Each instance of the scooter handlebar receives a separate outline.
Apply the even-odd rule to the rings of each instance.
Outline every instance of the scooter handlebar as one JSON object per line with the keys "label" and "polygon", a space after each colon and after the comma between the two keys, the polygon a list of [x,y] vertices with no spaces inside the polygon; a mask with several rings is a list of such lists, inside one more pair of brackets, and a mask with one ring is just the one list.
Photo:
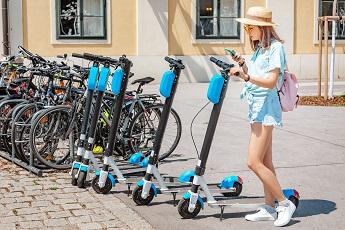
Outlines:
{"label": "scooter handlebar", "polygon": [[82,54],[72,53],[72,57],[80,58],[84,58],[84,56]]}
{"label": "scooter handlebar", "polygon": [[228,70],[232,68],[233,67],[235,66],[233,64],[229,64],[217,59],[214,57],[210,57],[210,61],[216,64],[216,65],[224,70]]}
{"label": "scooter handlebar", "polygon": [[178,59],[174,59],[167,56],[164,58],[170,65],[171,65],[178,68],[183,69],[185,68],[184,63],[183,65],[182,60]]}

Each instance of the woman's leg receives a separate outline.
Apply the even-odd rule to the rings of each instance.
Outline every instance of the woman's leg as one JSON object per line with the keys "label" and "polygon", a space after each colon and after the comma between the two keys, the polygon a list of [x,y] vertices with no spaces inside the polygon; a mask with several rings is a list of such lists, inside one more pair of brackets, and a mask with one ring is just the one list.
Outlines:
{"label": "woman's leg", "polygon": [[[266,148],[266,152],[264,156],[263,163],[268,169],[269,169],[276,175],[274,167],[272,160],[272,131],[268,138],[268,142]],[[273,207],[275,206],[274,201],[275,197],[273,195],[265,185],[264,183],[265,202],[266,204],[271,206]]]}
{"label": "woman's leg", "polygon": [[254,123],[251,127],[251,134],[249,146],[248,157],[248,166],[260,179],[264,185],[265,189],[271,193],[271,196],[275,197],[279,201],[284,201],[285,199],[278,181],[274,173],[268,167],[264,165],[264,159],[266,154],[267,146],[270,140],[271,134],[272,136],[273,126],[264,126],[260,123]]}

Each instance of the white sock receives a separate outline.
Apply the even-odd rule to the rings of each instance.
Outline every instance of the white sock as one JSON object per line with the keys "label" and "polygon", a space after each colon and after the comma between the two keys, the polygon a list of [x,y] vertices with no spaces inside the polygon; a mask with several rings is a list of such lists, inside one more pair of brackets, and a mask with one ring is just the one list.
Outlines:
{"label": "white sock", "polygon": [[289,201],[290,200],[286,199],[285,200],[278,202],[279,206],[288,206],[289,205]]}

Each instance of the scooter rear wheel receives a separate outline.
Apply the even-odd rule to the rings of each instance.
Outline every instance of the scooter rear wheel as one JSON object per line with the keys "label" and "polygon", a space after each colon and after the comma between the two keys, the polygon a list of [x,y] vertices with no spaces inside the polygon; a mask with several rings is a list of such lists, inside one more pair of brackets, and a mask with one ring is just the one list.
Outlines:
{"label": "scooter rear wheel", "polygon": [[85,188],[85,182],[87,174],[87,172],[81,171],[80,171],[78,176],[77,183],[78,188]]}
{"label": "scooter rear wheel", "polygon": [[138,186],[133,190],[132,197],[134,202],[138,205],[146,205],[150,204],[153,199],[155,194],[154,195],[154,191],[151,187],[150,189],[148,197],[144,199],[141,196],[143,189],[143,187],[142,186]]}
{"label": "scooter rear wheel", "polygon": [[289,199],[296,207],[296,210],[299,204],[299,199],[294,196],[290,196]]}
{"label": "scooter rear wheel", "polygon": [[100,188],[98,182],[99,184],[99,176],[95,176],[95,177],[92,181],[92,187],[96,193],[101,194],[107,194],[111,191],[112,187],[112,183],[108,177],[106,180],[106,182],[104,187]]}
{"label": "scooter rear wheel", "polygon": [[234,192],[230,192],[222,193],[223,196],[228,197],[236,197],[240,195],[242,191],[242,184],[238,183],[240,182],[235,182],[234,184],[234,188],[237,190]]}
{"label": "scooter rear wheel", "polygon": [[199,199],[197,202],[195,208],[193,212],[189,212],[188,208],[189,206],[190,199],[189,198],[187,199],[184,198],[180,200],[178,206],[178,211],[181,216],[182,217],[186,219],[190,219],[196,217],[199,213],[201,209],[201,205]]}

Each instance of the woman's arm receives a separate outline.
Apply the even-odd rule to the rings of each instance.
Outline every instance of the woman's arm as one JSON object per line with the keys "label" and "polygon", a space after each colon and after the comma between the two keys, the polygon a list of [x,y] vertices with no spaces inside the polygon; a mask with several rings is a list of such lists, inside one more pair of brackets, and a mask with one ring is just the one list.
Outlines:
{"label": "woman's arm", "polygon": [[236,73],[239,73],[238,77],[242,78],[243,80],[248,81],[256,85],[260,87],[262,87],[272,89],[276,86],[279,75],[280,68],[276,68],[269,72],[266,78],[262,78],[257,76],[251,75],[249,75],[242,70],[242,69],[235,67],[230,70],[230,76],[236,76]]}
{"label": "woman's arm", "polygon": [[278,80],[279,74],[279,68],[275,68],[275,69],[269,72],[266,78],[262,78],[254,76],[249,76],[248,78],[248,74],[243,74],[245,75],[243,79],[246,80],[249,78],[249,82],[250,82],[260,87],[262,87],[272,89],[277,86],[276,85]]}

